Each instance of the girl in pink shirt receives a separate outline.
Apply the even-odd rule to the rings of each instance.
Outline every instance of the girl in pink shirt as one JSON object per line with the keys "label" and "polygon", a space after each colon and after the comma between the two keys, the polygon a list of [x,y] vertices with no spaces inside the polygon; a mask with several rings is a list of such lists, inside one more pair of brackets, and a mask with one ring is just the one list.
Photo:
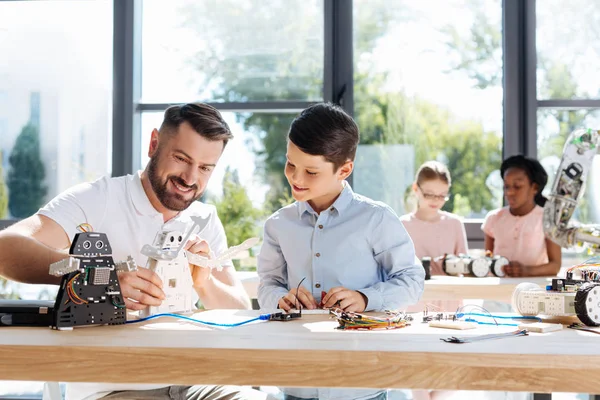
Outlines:
{"label": "girl in pink shirt", "polygon": [[520,155],[507,158],[501,165],[501,175],[504,181],[504,193],[508,206],[489,212],[482,226],[482,230],[485,234],[485,249],[494,253],[508,258],[510,262],[505,268],[505,273],[510,276],[553,276],[557,274],[561,265],[561,247],[545,237],[543,226],[543,209],[546,199],[541,193],[547,182],[548,176],[539,161]]}
{"label": "girl in pink shirt", "polygon": [[440,210],[449,198],[449,191],[451,184],[450,173],[445,165],[436,161],[428,161],[423,164],[417,172],[415,181],[412,185],[412,189],[418,200],[418,206],[415,212],[402,216],[401,220],[413,241],[417,257],[421,258],[428,256],[432,258],[431,269],[431,275],[445,275],[441,265],[441,261],[435,261],[434,258],[449,254],[467,254],[467,243],[464,225],[459,216]]}

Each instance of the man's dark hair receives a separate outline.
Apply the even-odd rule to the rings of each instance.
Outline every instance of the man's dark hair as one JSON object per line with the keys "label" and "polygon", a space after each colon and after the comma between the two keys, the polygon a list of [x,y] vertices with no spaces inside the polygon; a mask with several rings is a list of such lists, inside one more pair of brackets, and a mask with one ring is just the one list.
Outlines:
{"label": "man's dark hair", "polygon": [[507,158],[502,162],[500,172],[503,180],[507,170],[511,168],[522,169],[528,177],[531,183],[536,183],[538,186],[538,191],[534,198],[535,203],[543,207],[547,200],[542,194],[542,192],[546,185],[548,180],[548,176],[540,162],[536,159],[530,157],[526,157],[522,155],[516,155]]}
{"label": "man's dark hair", "polygon": [[165,112],[163,122],[159,130],[160,133],[165,133],[171,135],[175,134],[182,123],[186,122],[190,124],[193,129],[203,137],[210,141],[223,141],[223,148],[233,136],[228,125],[224,120],[219,111],[210,105],[202,103],[189,103],[187,104],[171,106]]}
{"label": "man's dark hair", "polygon": [[334,170],[338,170],[345,162],[354,160],[359,140],[359,128],[353,119],[340,107],[330,103],[318,103],[302,111],[300,115],[293,120],[288,135],[289,140],[306,154],[323,156],[325,160],[334,164]]}

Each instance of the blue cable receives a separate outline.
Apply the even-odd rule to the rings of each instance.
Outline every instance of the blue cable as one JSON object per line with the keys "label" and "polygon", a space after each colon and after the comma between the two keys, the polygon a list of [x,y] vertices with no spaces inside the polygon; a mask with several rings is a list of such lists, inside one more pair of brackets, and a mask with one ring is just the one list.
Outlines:
{"label": "blue cable", "polygon": [[514,324],[496,323],[488,322],[478,321],[472,318],[467,318],[463,321],[470,322],[474,322],[478,324],[486,325],[501,326],[518,326],[518,324]]}
{"label": "blue cable", "polygon": [[459,318],[463,316],[478,316],[491,318],[498,319],[518,319],[535,320],[539,322],[543,321],[542,320],[541,318],[534,316],[499,316],[490,314],[474,313],[468,312],[470,313],[457,313],[455,317]]}
{"label": "blue cable", "polygon": [[262,320],[269,320],[270,314],[262,314],[258,317],[237,323],[225,324],[199,320],[185,316],[177,314],[169,313],[160,313],[162,314],[157,314],[147,317],[141,319],[126,321],[127,324],[133,323],[137,323],[147,321],[155,318],[162,317],[170,317],[177,318],[193,322],[211,326],[222,327],[235,327],[250,323],[255,321]]}

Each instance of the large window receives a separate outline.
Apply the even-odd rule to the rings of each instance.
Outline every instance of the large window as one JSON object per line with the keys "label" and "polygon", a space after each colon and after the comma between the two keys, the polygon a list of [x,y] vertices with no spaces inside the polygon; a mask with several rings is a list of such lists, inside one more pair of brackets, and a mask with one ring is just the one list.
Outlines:
{"label": "large window", "polygon": [[459,0],[447,1],[388,1],[354,0],[354,75],[355,113],[362,135],[357,159],[354,186],[358,192],[388,203],[400,214],[408,212],[414,207],[407,196],[418,166],[426,160],[439,160],[448,165],[453,179],[452,196],[445,209],[467,217],[483,217],[488,210],[501,206],[502,187],[497,173],[502,159],[503,108],[502,71],[502,12],[500,0],[480,1]]}
{"label": "large window", "polygon": [[142,55],[142,102],[166,102],[207,101],[232,102],[299,100],[322,100],[324,61],[323,0],[274,0],[255,2],[232,0],[179,0],[175,1],[147,0],[143,2]]}
{"label": "large window", "polygon": [[[0,1],[0,220],[26,218],[35,212],[50,199],[70,186],[110,174],[111,148],[113,2],[104,0],[89,1]],[[0,277],[0,298],[54,299],[58,287],[47,285],[26,285],[6,281]],[[43,382],[0,382],[0,396],[32,396],[42,392]]]}
{"label": "large window", "polygon": [[30,216],[55,195],[75,184],[91,180],[110,173],[111,152],[112,56],[112,1],[53,1],[49,2],[0,2],[0,163],[0,219],[23,218]]}
{"label": "large window", "polygon": [[[592,0],[579,0],[569,3],[568,7],[559,0],[536,1],[537,92],[538,105],[537,120],[537,155],[550,175],[549,190],[562,155],[564,145],[569,134],[577,128],[587,128],[600,129],[600,77],[597,67],[600,63],[600,30],[597,22],[600,17],[600,3]],[[586,193],[573,218],[584,223],[598,222],[600,218],[600,195],[596,189],[600,184],[600,161],[597,157],[594,161],[588,180]]]}
{"label": "large window", "polygon": [[542,100],[587,99],[600,99],[600,76],[598,72],[598,65],[600,61],[600,29],[597,22],[600,17],[600,3],[593,0],[577,0],[571,1],[567,4],[560,0],[545,0],[536,2],[536,15],[537,77],[538,99]]}

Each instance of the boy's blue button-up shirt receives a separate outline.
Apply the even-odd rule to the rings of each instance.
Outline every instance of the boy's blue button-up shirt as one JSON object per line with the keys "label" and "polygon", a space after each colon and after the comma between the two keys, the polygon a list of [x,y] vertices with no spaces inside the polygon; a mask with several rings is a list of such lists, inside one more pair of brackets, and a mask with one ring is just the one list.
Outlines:
{"label": "boy's blue button-up shirt", "polygon": [[365,311],[378,311],[402,309],[418,302],[424,288],[424,269],[416,257],[412,241],[398,217],[389,206],[354,193],[348,183],[330,208],[317,214],[307,202],[296,202],[275,212],[265,223],[263,244],[258,259],[258,274],[260,279],[258,297],[261,308],[276,309],[278,302],[291,288],[295,288],[302,279],[306,278],[302,284],[310,291],[318,304],[321,300],[322,292],[328,292],[331,288],[340,286],[363,293],[369,300]]}
{"label": "boy's blue button-up shirt", "polygon": [[[302,279],[306,278],[302,284],[312,293],[317,303],[321,302],[321,294],[339,286],[362,292],[369,299],[365,311],[378,311],[402,309],[418,302],[424,288],[424,269],[416,257],[412,241],[398,217],[389,206],[354,193],[346,182],[341,194],[330,208],[317,214],[307,202],[296,202],[275,212],[265,223],[263,244],[258,259],[258,273],[260,280],[258,291],[258,301],[262,309],[276,309],[279,301],[291,288],[296,288]],[[384,391],[379,389],[298,388],[285,388],[283,392],[302,398],[316,398],[323,400],[372,399]]]}

